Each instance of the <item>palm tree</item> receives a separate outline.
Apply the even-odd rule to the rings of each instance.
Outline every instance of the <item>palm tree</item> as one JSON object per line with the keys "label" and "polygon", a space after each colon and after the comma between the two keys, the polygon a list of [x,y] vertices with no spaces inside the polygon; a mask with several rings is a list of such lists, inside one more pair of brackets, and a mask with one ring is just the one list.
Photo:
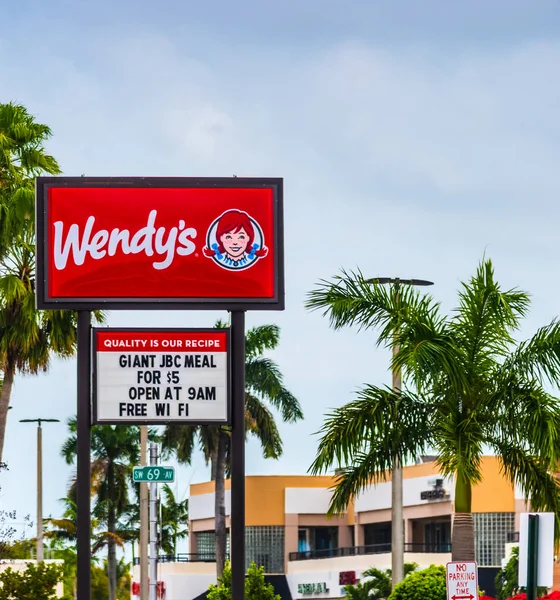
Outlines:
{"label": "palm tree", "polygon": [[[44,519],[45,525],[50,528],[45,532],[44,537],[61,542],[74,544],[77,540],[77,505],[75,499],[67,497],[61,500],[66,506],[61,519],[52,518]],[[114,534],[102,529],[100,521],[94,518],[91,523],[92,533],[92,541],[91,554],[94,555],[102,549],[108,546],[109,540],[113,540],[115,544],[122,547],[124,543],[125,536],[119,527]]]}
{"label": "palm tree", "polygon": [[[99,521],[106,524],[107,534],[109,586],[109,600],[116,600],[117,572],[116,547],[121,539],[118,533],[118,519],[125,511],[129,505],[128,496],[133,466],[139,462],[139,427],[132,427],[104,425],[92,427],[91,440],[92,462],[91,467],[92,485],[96,498],[93,514]],[[68,464],[72,464],[76,457],[76,418],[70,418],[69,423],[70,435],[63,445],[62,454]]]}
{"label": "palm tree", "polygon": [[162,494],[164,501],[161,505],[161,547],[166,554],[177,555],[177,542],[187,536],[188,530],[186,526],[188,522],[188,498],[178,502],[171,488],[168,484],[162,485]]}
{"label": "palm tree", "polygon": [[14,103],[0,104],[0,258],[4,256],[22,230],[32,230],[34,226],[34,178],[42,174],[56,175],[61,172],[56,160],[45,152],[44,144],[51,136],[51,131],[48,126],[36,122],[24,106]]}
{"label": "palm tree", "polygon": [[[260,441],[265,458],[278,458],[282,452],[282,442],[271,407],[279,411],[284,422],[295,422],[304,417],[299,402],[284,385],[282,373],[276,363],[264,355],[265,350],[274,350],[279,344],[280,330],[277,325],[262,325],[249,329],[246,333],[246,361],[245,365],[246,387],[245,401],[246,433],[253,435]],[[211,477],[215,482],[215,523],[217,576],[221,577],[225,562],[227,535],[225,513],[225,478],[228,468],[228,459],[230,452],[230,428],[218,426],[202,426],[196,427],[171,425],[166,427],[162,441],[163,449],[168,453],[174,452],[179,463],[190,464],[196,445],[202,450],[207,463],[211,463]],[[216,327],[221,328],[226,325],[218,320]]]}
{"label": "palm tree", "polygon": [[[46,529],[44,537],[51,540],[51,547],[57,551],[56,558],[64,559],[65,580],[71,584],[73,598],[76,598],[76,569],[77,563],[75,546],[77,539],[77,507],[75,497],[75,482],[73,482],[67,497],[60,499],[66,507],[61,518],[52,518],[44,519]],[[125,543],[120,529],[115,536],[100,528],[100,523],[94,518],[91,523],[92,531],[92,540],[91,555],[93,561],[96,554],[108,545],[109,540],[113,540],[121,548]]]}
{"label": "palm tree", "polygon": [[46,125],[38,124],[22,105],[10,104],[0,104],[0,363],[3,373],[3,383],[0,395],[0,463],[2,459],[8,410],[14,378],[17,371],[34,374],[48,369],[51,353],[63,357],[74,354],[76,344],[75,321],[73,313],[58,311],[43,313],[35,310],[35,283],[34,178],[42,173],[57,174],[60,170],[54,158],[45,153],[43,145],[50,136],[50,130]]}
{"label": "palm tree", "polygon": [[361,328],[382,327],[378,342],[391,346],[394,337],[400,349],[394,358],[393,367],[402,367],[405,380],[415,391],[405,387],[400,395],[387,388],[367,385],[358,394],[357,399],[329,414],[322,428],[318,453],[310,469],[313,474],[323,472],[335,465],[341,466],[329,509],[331,513],[343,511],[351,499],[368,485],[385,480],[394,458],[402,465],[428,452],[435,452],[441,474],[455,478],[455,509],[452,538],[453,560],[474,560],[474,532],[471,501],[472,489],[481,479],[481,456],[489,450],[498,455],[504,476],[522,487],[534,510],[550,510],[560,515],[559,481],[554,476],[560,455],[560,401],[545,390],[541,379],[557,387],[560,382],[560,323],[555,321],[539,329],[529,341],[517,343],[514,336],[529,308],[529,295],[516,289],[504,291],[495,279],[491,260],[483,260],[472,278],[461,286],[458,307],[451,316],[443,315],[438,303],[412,289],[403,290],[397,301],[381,286],[371,284],[359,273],[343,273],[331,282],[324,281],[308,297],[307,308],[324,311],[335,329],[356,324]]}
{"label": "palm tree", "polygon": [[[361,577],[361,581],[355,584],[344,586],[344,590],[347,598],[351,600],[381,600],[386,599],[390,596],[392,589],[392,574],[390,568],[383,571],[374,567],[370,567],[362,572]],[[405,577],[419,568],[417,563],[405,563],[403,573]]]}

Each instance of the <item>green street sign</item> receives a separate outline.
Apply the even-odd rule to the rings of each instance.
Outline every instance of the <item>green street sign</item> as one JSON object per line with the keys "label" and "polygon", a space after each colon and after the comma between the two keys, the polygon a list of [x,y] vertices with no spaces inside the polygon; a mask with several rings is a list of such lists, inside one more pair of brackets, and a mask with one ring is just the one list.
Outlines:
{"label": "green street sign", "polygon": [[175,476],[175,471],[174,467],[156,466],[145,466],[141,467],[133,467],[133,478],[134,482],[174,482]]}

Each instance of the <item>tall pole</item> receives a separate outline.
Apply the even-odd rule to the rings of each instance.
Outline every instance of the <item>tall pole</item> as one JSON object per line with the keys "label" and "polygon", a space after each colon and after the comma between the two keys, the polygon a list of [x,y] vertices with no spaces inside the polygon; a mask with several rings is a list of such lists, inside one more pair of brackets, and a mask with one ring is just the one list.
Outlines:
{"label": "tall pole", "polygon": [[[391,482],[392,481],[391,491],[392,495],[392,527],[391,531],[392,563],[392,583],[393,587],[399,583],[404,579],[404,534],[403,511],[403,477],[402,466],[395,455],[393,458]],[[394,366],[392,374],[392,383],[393,389],[397,395],[400,395],[402,385],[400,368]],[[399,346],[395,341],[393,344],[393,358],[398,354]],[[398,284],[395,288],[395,293],[398,303]],[[398,418],[398,406],[395,417]]]}
{"label": "tall pole", "polygon": [[232,375],[232,447],[231,458],[232,462],[231,471],[231,538],[232,600],[244,600],[245,574],[245,313],[241,311],[231,311]]}
{"label": "tall pole", "polygon": [[37,430],[37,562],[41,562],[44,561],[43,529],[43,525],[42,488],[42,429],[40,420],[39,419]]}
{"label": "tall pole", "polygon": [[[149,593],[149,600],[157,600],[157,483],[151,481],[150,486],[149,512],[150,528],[150,551],[149,562],[150,570]],[[157,465],[157,445],[154,443],[150,443],[150,465],[153,466]]]}
{"label": "tall pole", "polygon": [[90,366],[91,344],[91,313],[87,311],[78,311],[77,352],[78,389],[77,408],[77,477],[76,488],[77,510],[77,600],[90,600],[91,594],[91,474],[90,466],[91,456],[91,426],[90,413],[91,391],[91,370]]}
{"label": "tall pole", "polygon": [[[140,563],[140,600],[148,600],[149,596],[148,583],[148,573],[149,513],[148,509],[149,503],[148,485],[145,483],[140,483],[140,547],[139,551]],[[140,466],[146,466],[148,435],[148,430],[147,426],[140,426]]]}
{"label": "tall pole", "polygon": [[61,422],[57,419],[39,419],[21,419],[20,422],[28,422],[37,423],[37,489],[36,491],[37,495],[36,502],[37,506],[36,543],[36,561],[40,562],[44,561],[43,524],[43,510],[42,506],[43,502],[42,469],[42,428],[41,424],[44,422]]}
{"label": "tall pole", "polygon": [[[391,518],[392,522],[391,531],[391,546],[392,584],[393,588],[404,579],[404,530],[403,507],[403,478],[402,465],[395,455],[392,460],[391,487]],[[430,281],[415,279],[385,278],[376,278],[368,280],[369,283],[393,285],[393,302],[397,312],[397,318],[394,324],[394,331],[392,347],[393,363],[400,349],[397,340],[400,323],[399,301],[400,301],[399,287],[403,285],[426,286],[434,285]],[[393,365],[392,372],[392,387],[396,394],[400,398],[402,383],[401,369]],[[395,419],[398,419],[398,404],[395,413]]]}

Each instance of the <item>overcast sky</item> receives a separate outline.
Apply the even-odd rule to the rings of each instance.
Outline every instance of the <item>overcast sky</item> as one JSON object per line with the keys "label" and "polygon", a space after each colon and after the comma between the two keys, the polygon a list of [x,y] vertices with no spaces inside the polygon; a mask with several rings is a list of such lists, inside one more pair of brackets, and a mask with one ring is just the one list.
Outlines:
{"label": "overcast sky", "polygon": [[[280,176],[285,178],[286,311],[248,314],[248,325],[277,321],[282,329],[281,347],[274,354],[289,387],[301,401],[307,420],[297,425],[280,425],[286,448],[280,461],[265,461],[254,443],[247,446],[248,474],[304,474],[316,453],[316,432],[326,410],[349,401],[362,383],[390,383],[388,351],[375,348],[375,333],[331,332],[326,320],[303,309],[304,297],[319,279],[333,276],[342,268],[360,268],[368,275],[414,277],[434,280],[433,294],[452,311],[459,281],[471,275],[484,253],[492,258],[503,286],[518,286],[533,293],[533,310],[522,331],[525,336],[560,313],[557,226],[559,220],[560,94],[560,7],[555,0],[432,1],[312,0],[258,1],[100,0],[20,0],[3,7],[0,40],[0,102],[19,101],[54,131],[49,147],[67,175]],[[76,412],[76,361],[54,362],[48,375],[16,379],[4,454],[11,471],[1,476],[1,507],[35,515],[35,427],[17,423],[20,418],[49,417],[65,420]],[[58,515],[72,469],[60,457],[60,447],[67,430],[65,424],[47,424],[44,431],[44,515]],[[190,312],[146,313],[111,313],[109,325],[146,326],[212,326],[219,314]],[[200,460],[180,472],[178,491],[182,497],[190,481],[207,480],[208,470]]]}

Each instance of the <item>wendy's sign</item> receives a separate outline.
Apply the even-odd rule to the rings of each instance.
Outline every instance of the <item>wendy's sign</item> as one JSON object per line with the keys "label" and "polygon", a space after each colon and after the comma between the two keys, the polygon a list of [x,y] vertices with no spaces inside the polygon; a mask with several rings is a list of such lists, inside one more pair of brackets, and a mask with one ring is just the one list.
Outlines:
{"label": "wendy's sign", "polygon": [[284,310],[283,253],[283,180],[251,178],[64,178],[45,177],[37,179],[36,199],[37,247],[37,306],[41,309],[171,309]]}

